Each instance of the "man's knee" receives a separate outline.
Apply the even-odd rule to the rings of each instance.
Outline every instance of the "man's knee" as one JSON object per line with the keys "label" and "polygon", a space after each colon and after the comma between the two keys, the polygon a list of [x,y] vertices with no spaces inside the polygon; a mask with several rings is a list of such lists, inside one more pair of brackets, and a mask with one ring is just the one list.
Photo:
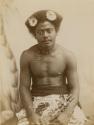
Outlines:
{"label": "man's knee", "polygon": [[85,125],[86,119],[86,118],[81,108],[80,110],[80,107],[76,106],[73,113],[68,125]]}

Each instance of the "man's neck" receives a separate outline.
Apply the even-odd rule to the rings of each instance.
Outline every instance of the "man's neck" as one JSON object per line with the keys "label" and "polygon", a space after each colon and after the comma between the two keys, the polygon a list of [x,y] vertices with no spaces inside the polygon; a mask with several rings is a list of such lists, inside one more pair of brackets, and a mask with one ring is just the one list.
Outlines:
{"label": "man's neck", "polygon": [[56,45],[54,45],[52,46],[46,47],[38,46],[38,51],[39,49],[40,54],[47,55],[48,55],[54,52],[56,48]]}

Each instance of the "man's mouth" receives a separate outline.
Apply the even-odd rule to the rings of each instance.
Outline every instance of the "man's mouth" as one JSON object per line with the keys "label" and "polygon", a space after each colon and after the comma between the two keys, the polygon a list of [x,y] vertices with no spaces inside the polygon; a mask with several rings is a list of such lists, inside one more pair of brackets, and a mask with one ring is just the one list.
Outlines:
{"label": "man's mouth", "polygon": [[50,40],[43,40],[43,42],[47,44],[48,43],[52,41]]}

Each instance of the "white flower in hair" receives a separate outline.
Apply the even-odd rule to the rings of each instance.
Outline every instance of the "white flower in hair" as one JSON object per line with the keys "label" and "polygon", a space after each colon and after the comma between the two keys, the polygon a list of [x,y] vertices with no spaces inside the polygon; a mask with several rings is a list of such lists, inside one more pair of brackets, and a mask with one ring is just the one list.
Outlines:
{"label": "white flower in hair", "polygon": [[48,20],[52,21],[56,20],[56,16],[55,12],[51,11],[47,11],[47,15],[46,15]]}
{"label": "white flower in hair", "polygon": [[38,21],[37,20],[35,17],[33,17],[29,19],[29,22],[30,26],[34,27],[35,26],[36,26]]}

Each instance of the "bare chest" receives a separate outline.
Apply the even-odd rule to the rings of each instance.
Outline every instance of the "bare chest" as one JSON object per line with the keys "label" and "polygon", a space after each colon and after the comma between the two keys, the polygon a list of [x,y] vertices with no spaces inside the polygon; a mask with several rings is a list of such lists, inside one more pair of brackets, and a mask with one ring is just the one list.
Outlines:
{"label": "bare chest", "polygon": [[32,71],[33,76],[37,76],[41,77],[45,76],[43,77],[48,76],[55,76],[63,74],[65,67],[64,59],[63,59],[61,55],[56,55],[52,56],[54,55],[46,56],[42,56],[36,55],[38,56],[34,57],[30,63],[31,73]]}

